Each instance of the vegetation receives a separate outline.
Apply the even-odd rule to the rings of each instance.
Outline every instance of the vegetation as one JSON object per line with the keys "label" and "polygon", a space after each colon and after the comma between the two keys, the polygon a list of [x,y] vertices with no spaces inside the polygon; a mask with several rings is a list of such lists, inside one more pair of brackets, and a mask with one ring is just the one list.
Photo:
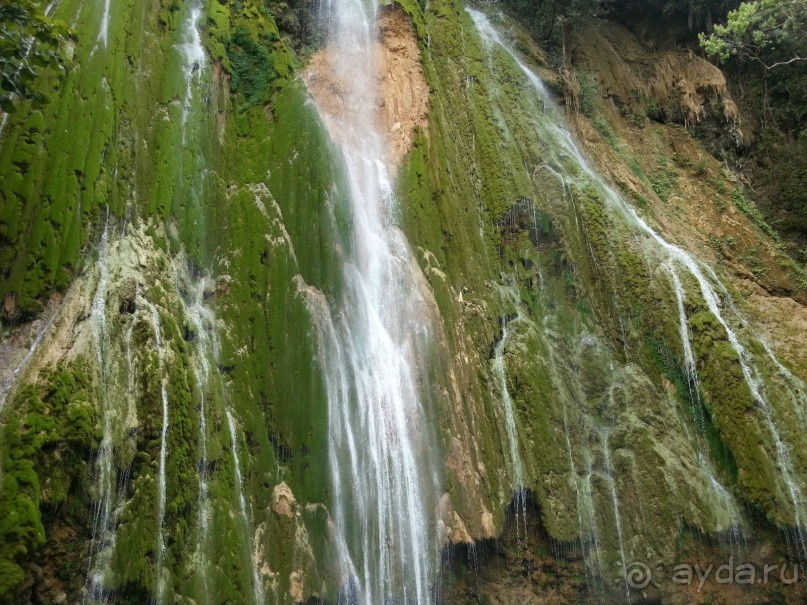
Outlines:
{"label": "vegetation", "polygon": [[[237,517],[231,445],[238,449],[258,555],[284,601],[295,573],[304,568],[305,594],[333,589],[338,580],[308,569],[305,548],[322,568],[328,566],[327,400],[316,363],[316,327],[301,290],[310,285],[330,300],[338,296],[350,221],[338,161],[293,68],[294,59],[262,0],[211,0],[204,35],[213,69],[201,76],[205,111],[188,143],[180,145],[180,99],[185,87],[175,56],[179,16],[161,13],[164,36],[138,36],[155,24],[121,0],[134,16],[111,37],[127,44],[90,54],[94,32],[84,31],[77,50],[79,67],[56,102],[12,122],[0,154],[0,267],[4,272],[0,295],[14,291],[31,315],[49,286],[66,287],[96,232],[84,227],[104,211],[148,223],[155,249],[203,247],[210,252],[193,259],[193,272],[213,273],[208,301],[220,322],[221,352],[206,394],[207,458],[200,455],[200,388],[193,375],[195,333],[182,311],[168,254],[136,260],[149,268],[137,291],[159,307],[166,358],[160,359],[151,326],[132,300],[120,306],[110,296],[112,342],[120,343],[123,328],[132,329],[138,417],[124,447],[116,446],[116,471],[128,476],[111,581],[117,596],[142,603],[152,599],[162,384],[168,388],[169,413],[166,565],[177,600],[239,602],[252,580],[243,552],[245,528]],[[690,411],[668,402],[697,406],[722,469],[759,507],[775,514],[776,470],[747,437],[771,442],[758,425],[737,359],[721,325],[698,302],[696,284],[688,284],[688,311],[707,400],[694,399],[681,360],[679,326],[665,278],[625,220],[566,153],[559,153],[526,80],[510,61],[493,60],[473,33],[459,1],[431,0],[427,16],[416,0],[401,0],[419,32],[431,95],[430,124],[417,135],[396,182],[403,227],[439,308],[438,343],[426,378],[438,394],[433,408],[451,449],[481,480],[468,482],[448,468],[445,488],[471,533],[481,536],[478,502],[490,508],[497,528],[509,497],[487,363],[504,317],[519,311],[505,355],[531,484],[552,537],[570,543],[582,537],[576,499],[585,468],[604,464],[599,426],[611,426],[614,468],[595,472],[613,478],[618,492],[643,495],[622,502],[627,534],[667,547],[682,524],[711,531],[692,472],[679,469]],[[101,390],[89,370],[80,365],[53,369],[14,398],[0,443],[0,601],[14,602],[34,556],[51,560],[52,522],[85,522],[96,496],[86,492],[97,447]],[[643,164],[627,151],[592,75],[577,72],[581,111],[638,178],[634,195],[649,217],[658,206],[654,191],[672,211],[685,190],[688,168],[707,178],[710,164],[671,154]],[[521,2],[513,3],[555,48],[562,49],[577,18],[638,6],[637,1]],[[217,558],[208,579],[190,565],[198,531],[198,476],[207,472],[213,513],[210,550]],[[676,16],[717,14],[718,2],[646,2]],[[272,489],[284,480],[299,502],[294,518],[273,513]],[[204,202],[176,210],[198,177],[200,164],[206,173]],[[294,10],[279,2],[269,8],[285,17],[283,33],[303,31]],[[460,350],[453,384],[444,384],[443,357]],[[763,227],[753,205],[738,189],[733,203]],[[225,427],[224,402],[230,405],[237,424],[235,445]],[[197,219],[213,225],[191,242],[191,222]],[[75,559],[86,553],[87,531],[75,538]],[[495,286],[504,282],[516,300],[503,303]],[[602,536],[609,557],[618,551],[614,535]],[[214,598],[202,599],[203,582],[211,584]],[[122,368],[125,358],[117,351],[108,358]],[[662,110],[646,99],[649,118]],[[71,576],[82,583],[86,566]],[[596,480],[589,491],[603,497]]]}
{"label": "vegetation", "polygon": [[[227,47],[227,54],[231,65],[232,75],[230,84],[232,92],[241,96],[243,100],[242,108],[246,109],[266,101],[267,90],[269,86],[277,77],[273,64],[266,46],[255,41],[251,36],[246,27],[242,25],[236,28]],[[271,35],[265,35],[265,42],[272,42]]]}
{"label": "vegetation", "polygon": [[569,30],[577,20],[589,16],[601,14],[602,10],[602,3],[597,0],[547,0],[539,3],[532,0],[507,0],[506,4],[525,26],[531,30],[538,40],[547,46],[557,49],[564,49]]}
{"label": "vegetation", "polygon": [[729,13],[727,23],[723,25],[717,25],[711,34],[699,34],[700,43],[708,55],[724,62],[733,57],[757,63],[767,70],[771,70],[807,60],[807,0],[759,0],[754,2],[745,2],[737,9]]}
{"label": "vegetation", "polygon": [[787,239],[801,248],[807,239],[807,198],[804,193],[805,157],[804,151],[807,142],[807,0],[758,0],[743,3],[728,15],[724,24],[716,25],[712,32],[700,34],[699,41],[707,55],[720,62],[730,79],[735,82],[735,94],[759,135],[751,148],[737,151],[719,150],[729,157],[739,154],[738,164],[742,163],[757,193],[757,200],[767,222],[781,230]]}
{"label": "vegetation", "polygon": [[44,96],[33,84],[42,69],[60,65],[62,61],[60,46],[67,32],[66,26],[44,14],[40,3],[35,0],[16,0],[0,3],[0,110],[8,112],[13,109],[15,99],[28,99],[38,102],[44,101]]}

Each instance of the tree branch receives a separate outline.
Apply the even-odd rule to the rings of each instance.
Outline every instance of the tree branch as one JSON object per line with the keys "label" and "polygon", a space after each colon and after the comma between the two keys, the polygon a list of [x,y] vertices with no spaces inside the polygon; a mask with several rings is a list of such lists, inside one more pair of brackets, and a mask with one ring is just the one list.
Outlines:
{"label": "tree branch", "polygon": [[777,67],[788,65],[800,61],[807,61],[807,57],[801,57],[797,56],[790,59],[786,61],[782,61],[774,63],[770,65],[763,63],[766,70],[771,70]]}

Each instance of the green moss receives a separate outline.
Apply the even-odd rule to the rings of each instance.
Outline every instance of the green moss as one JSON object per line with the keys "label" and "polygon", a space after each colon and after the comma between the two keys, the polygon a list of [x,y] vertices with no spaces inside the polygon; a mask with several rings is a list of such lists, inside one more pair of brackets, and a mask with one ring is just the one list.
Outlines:
{"label": "green moss", "polygon": [[[90,452],[97,444],[89,377],[82,361],[69,366],[60,366],[46,373],[40,387],[27,386],[9,404],[10,411],[0,439],[3,473],[0,494],[0,597],[6,602],[16,602],[18,591],[28,572],[28,565],[35,561],[46,540],[46,528],[53,519],[48,517],[50,511],[64,507],[69,498],[79,502],[85,500],[83,483]],[[74,559],[78,552],[69,556]]]}
{"label": "green moss", "polygon": [[678,175],[674,170],[669,167],[667,159],[663,156],[659,156],[657,163],[657,167],[651,174],[649,180],[653,189],[662,201],[668,201],[671,195],[676,191]]}

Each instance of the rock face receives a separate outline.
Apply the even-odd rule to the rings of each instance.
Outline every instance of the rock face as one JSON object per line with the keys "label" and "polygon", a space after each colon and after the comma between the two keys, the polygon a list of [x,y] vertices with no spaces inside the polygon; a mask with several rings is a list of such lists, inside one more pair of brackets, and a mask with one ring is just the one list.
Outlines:
{"label": "rock face", "polygon": [[709,117],[722,121],[738,140],[741,136],[739,111],[729,92],[725,77],[717,67],[686,49],[656,51],[643,47],[629,30],[616,23],[607,21],[589,21],[576,28],[572,42],[574,64],[579,69],[596,75],[600,84],[600,92],[618,105],[630,108],[640,114],[650,111],[656,118],[692,126]]}
{"label": "rock face", "polygon": [[331,489],[327,396],[313,312],[342,294],[342,269],[353,223],[344,175],[332,143],[357,134],[320,121],[309,97],[338,117],[348,103],[369,102],[390,153],[386,161],[397,201],[395,227],[404,233],[416,260],[398,270],[416,273],[435,334],[417,385],[433,394],[426,418],[439,437],[440,498],[427,506],[441,542],[425,556],[443,557],[437,585],[441,603],[621,603],[713,603],[804,602],[803,588],[780,581],[762,585],[625,585],[628,564],[661,565],[667,580],[674,564],[794,564],[804,546],[807,451],[807,276],[755,210],[750,192],[691,137],[685,126],[711,120],[739,136],[740,118],[718,69],[682,50],[652,51],[615,23],[581,23],[571,42],[572,72],[554,73],[523,29],[501,14],[472,18],[458,0],[402,1],[380,9],[373,74],[378,98],[352,99],[333,76],[333,51],[319,47],[302,69],[260,0],[139,4],[125,0],[112,4],[105,45],[91,3],[61,2],[56,16],[77,26],[66,82],[48,73],[40,86],[52,96],[44,107],[21,103],[0,137],[0,318],[0,603],[335,603],[348,601],[350,571],[337,563],[345,541],[330,512],[356,503]]}

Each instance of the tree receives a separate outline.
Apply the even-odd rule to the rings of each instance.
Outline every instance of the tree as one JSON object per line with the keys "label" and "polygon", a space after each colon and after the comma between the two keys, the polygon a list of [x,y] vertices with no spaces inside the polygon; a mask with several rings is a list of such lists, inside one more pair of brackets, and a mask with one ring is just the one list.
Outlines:
{"label": "tree", "polygon": [[766,71],[800,62],[807,61],[807,0],[758,0],[753,2],[744,2],[735,10],[729,13],[726,25],[717,25],[712,34],[700,34],[700,44],[708,55],[724,62],[734,57],[759,64]]}
{"label": "tree", "polygon": [[552,49],[558,49],[563,47],[568,29],[577,21],[583,18],[597,15],[601,13],[603,4],[609,4],[610,0],[506,0],[502,3],[530,30],[540,42]]}
{"label": "tree", "polygon": [[43,96],[32,88],[33,83],[43,68],[61,64],[60,44],[68,30],[63,24],[48,17],[43,11],[40,3],[35,0],[13,0],[13,2],[0,2],[0,110],[10,112],[16,98],[31,99],[41,102]]}

